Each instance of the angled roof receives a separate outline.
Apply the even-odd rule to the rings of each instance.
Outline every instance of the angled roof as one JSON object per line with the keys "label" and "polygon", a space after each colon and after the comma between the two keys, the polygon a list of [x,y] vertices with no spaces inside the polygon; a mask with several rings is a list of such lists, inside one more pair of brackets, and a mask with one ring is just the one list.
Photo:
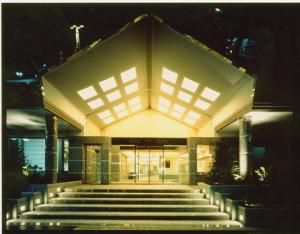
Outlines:
{"label": "angled roof", "polygon": [[[79,122],[84,117],[90,120],[102,128],[114,123],[143,110],[150,108],[193,128],[198,129],[204,124],[211,120],[217,114],[229,103],[236,99],[238,104],[241,98],[245,99],[245,94],[242,98],[237,92],[247,86],[246,102],[252,102],[252,91],[254,83],[254,78],[245,73],[244,69],[239,69],[233,66],[230,61],[192,38],[181,34],[163,23],[161,19],[144,15],[137,18],[111,37],[103,41],[93,44],[88,48],[76,54],[68,61],[45,75],[42,80],[45,92],[44,98],[45,106],[54,106]],[[78,116],[70,114],[67,107],[71,105]],[[241,108],[237,105],[236,109]]]}

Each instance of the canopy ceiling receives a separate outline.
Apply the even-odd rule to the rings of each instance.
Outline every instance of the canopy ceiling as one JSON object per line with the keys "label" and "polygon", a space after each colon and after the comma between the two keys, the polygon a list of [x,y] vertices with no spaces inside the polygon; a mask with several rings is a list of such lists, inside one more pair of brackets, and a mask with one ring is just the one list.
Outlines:
{"label": "canopy ceiling", "polygon": [[[65,63],[43,76],[44,93],[44,101],[70,115],[66,102],[73,106],[81,114],[102,128],[149,108],[153,109],[190,127],[197,129],[209,121],[228,103],[234,98],[243,98],[236,95],[237,91],[248,85],[252,91],[254,79],[245,73],[243,69],[237,69],[225,58],[188,36],[182,35],[163,23],[159,18],[142,16],[127,25],[117,33],[104,41],[96,43],[76,54]],[[246,98],[251,102],[253,98],[249,94]],[[60,95],[61,101],[55,100],[55,96]]]}

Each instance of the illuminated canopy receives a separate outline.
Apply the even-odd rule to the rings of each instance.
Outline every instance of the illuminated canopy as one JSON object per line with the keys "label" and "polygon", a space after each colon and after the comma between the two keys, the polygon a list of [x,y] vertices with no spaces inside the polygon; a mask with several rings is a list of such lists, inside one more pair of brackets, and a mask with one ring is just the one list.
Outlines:
{"label": "illuminated canopy", "polygon": [[190,127],[197,129],[210,122],[216,126],[234,116],[242,110],[251,109],[252,105],[254,78],[245,73],[243,69],[239,69],[233,66],[230,61],[189,36],[183,35],[166,25],[157,16],[149,17],[145,15],[139,17],[109,38],[101,42],[95,43],[74,55],[65,63],[45,75],[42,80],[45,92],[44,101],[46,109],[56,110],[82,124],[86,120],[90,121],[102,128],[149,108],[159,112]]}

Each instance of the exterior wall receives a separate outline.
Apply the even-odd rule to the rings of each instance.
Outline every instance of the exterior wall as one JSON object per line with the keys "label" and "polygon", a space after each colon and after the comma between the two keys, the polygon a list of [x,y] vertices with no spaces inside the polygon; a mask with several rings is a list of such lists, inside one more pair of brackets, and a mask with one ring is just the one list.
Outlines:
{"label": "exterior wall", "polygon": [[124,120],[102,129],[102,135],[113,137],[181,137],[179,138],[197,136],[197,131],[194,129],[180,123],[153,110],[146,110],[139,113]]}

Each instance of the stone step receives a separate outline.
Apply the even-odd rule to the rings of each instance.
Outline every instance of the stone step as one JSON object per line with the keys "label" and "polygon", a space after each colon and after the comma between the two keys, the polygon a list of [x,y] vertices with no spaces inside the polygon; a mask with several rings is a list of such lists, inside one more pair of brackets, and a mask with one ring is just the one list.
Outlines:
{"label": "stone step", "polygon": [[26,212],[21,215],[20,214],[20,218],[27,219],[101,219],[106,220],[106,219],[143,220],[229,220],[229,215],[225,213],[215,212],[83,212],[61,211],[33,211],[31,212]]}
{"label": "stone step", "polygon": [[78,187],[80,188],[65,188],[64,191],[67,192],[104,192],[123,193],[200,193],[200,190],[198,189],[144,189],[146,188],[140,189],[115,189],[117,188],[109,189],[108,188],[104,189],[89,187],[82,188]]}
{"label": "stone step", "polygon": [[146,198],[148,199],[142,198],[109,198],[111,197],[105,198],[75,198],[66,197],[62,198],[53,198],[49,200],[50,204],[189,204],[208,205],[209,203],[210,202],[206,199],[202,198]]}
{"label": "stone step", "polygon": [[58,194],[59,197],[91,197],[89,198],[96,197],[118,197],[127,198],[131,197],[140,198],[200,198],[204,197],[204,194],[200,193],[126,193],[108,192],[110,193],[104,192],[63,192]]}
{"label": "stone step", "polygon": [[245,229],[242,224],[236,221],[228,220],[159,220],[105,220],[91,219],[87,220],[69,219],[16,219],[8,221],[8,230],[74,230],[72,229],[79,230],[221,230],[243,230]]}
{"label": "stone step", "polygon": [[100,204],[102,205],[88,204],[45,204],[47,205],[42,205],[35,207],[35,211],[75,211],[73,212],[80,211],[86,211],[111,212],[109,211],[116,212],[116,211],[123,212],[217,212],[219,207],[212,205],[166,205],[158,204],[160,205],[138,204]]}

